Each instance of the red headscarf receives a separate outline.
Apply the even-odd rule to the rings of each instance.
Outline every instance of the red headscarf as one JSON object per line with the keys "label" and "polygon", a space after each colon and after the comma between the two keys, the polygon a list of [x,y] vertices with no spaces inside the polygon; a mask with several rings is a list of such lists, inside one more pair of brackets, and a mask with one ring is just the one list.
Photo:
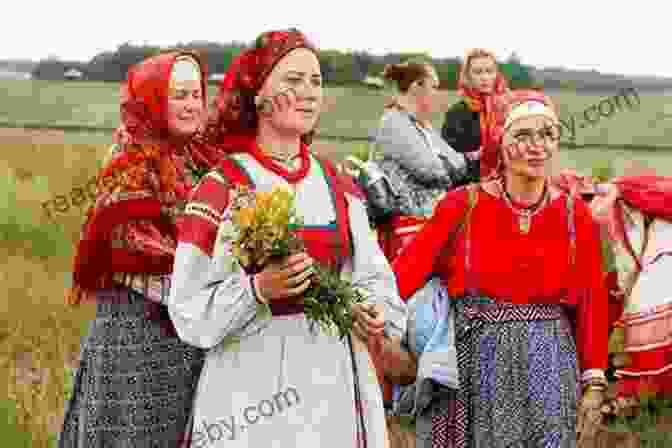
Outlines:
{"label": "red headscarf", "polygon": [[[216,157],[206,157],[194,138],[188,141],[174,137],[169,132],[166,112],[173,66],[179,57],[190,56],[199,66],[200,70],[204,107],[207,103],[206,92],[206,68],[197,53],[181,51],[158,55],[133,66],[121,91],[121,117],[123,128],[116,136],[119,142],[98,175],[95,201],[89,209],[76,250],[73,265],[73,287],[68,293],[67,302],[75,305],[89,295],[85,292],[113,286],[112,273],[117,272],[143,272],[157,274],[170,273],[176,241],[166,228],[165,213],[183,204],[189,190],[193,185],[185,170],[185,163],[193,163],[195,169],[208,170],[218,161]],[[129,248],[120,249],[113,239],[122,240]],[[123,235],[112,232],[123,224]],[[156,228],[155,221],[162,221],[162,225]],[[120,268],[121,258],[125,264]]]}
{"label": "red headscarf", "polygon": [[299,48],[305,48],[317,53],[317,49],[303,33],[296,29],[290,29],[283,31],[271,31],[262,33],[255,41],[253,46],[245,50],[234,59],[220,85],[218,94],[214,102],[215,110],[209,126],[209,140],[216,144],[225,144],[227,139],[226,135],[239,136],[243,135],[250,136],[256,135],[257,118],[254,98],[277,63],[290,52]]}
{"label": "red headscarf", "polygon": [[594,201],[596,209],[601,211],[596,214],[596,219],[601,223],[607,226],[610,236],[613,240],[621,242],[640,268],[641,267],[628,238],[624,218],[623,202],[629,206],[640,211],[643,215],[672,222],[672,177],[657,176],[652,174],[643,174],[635,176],[625,176],[612,179],[609,183],[615,187],[607,194],[599,195]]}
{"label": "red headscarf", "polygon": [[479,112],[480,118],[481,145],[482,151],[480,159],[480,173],[482,178],[488,177],[496,167],[498,155],[498,145],[496,127],[502,124],[501,119],[502,96],[509,92],[507,81],[498,69],[493,92],[488,94],[484,94],[475,88],[468,86],[469,72],[468,72],[472,59],[480,57],[490,57],[496,62],[495,56],[490,52],[480,49],[474,49],[468,53],[462,65],[457,85],[459,95],[464,98],[471,111]]}
{"label": "red headscarf", "polygon": [[[504,150],[502,146],[502,140],[504,132],[504,124],[508,115],[515,106],[530,101],[535,101],[543,104],[554,111],[558,111],[550,98],[540,91],[525,89],[520,90],[508,91],[496,99],[495,120],[497,124],[490,129],[488,146],[483,146],[483,154],[481,158],[481,177],[483,181],[501,176],[503,167],[502,152]],[[488,156],[485,159],[486,152]]]}

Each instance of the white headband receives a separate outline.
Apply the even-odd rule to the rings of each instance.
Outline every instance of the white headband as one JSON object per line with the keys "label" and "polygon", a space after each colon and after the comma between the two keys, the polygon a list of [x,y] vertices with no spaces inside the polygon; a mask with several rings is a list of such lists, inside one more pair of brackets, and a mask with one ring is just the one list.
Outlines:
{"label": "white headband", "polygon": [[171,75],[171,85],[180,84],[186,82],[194,82],[192,81],[201,82],[201,77],[200,68],[194,59],[188,56],[182,56],[177,59],[173,65]]}
{"label": "white headband", "polygon": [[540,115],[545,116],[555,122],[559,121],[555,113],[551,108],[538,101],[527,101],[514,107],[508,115],[505,122],[504,129],[508,129],[514,121],[527,116]]}

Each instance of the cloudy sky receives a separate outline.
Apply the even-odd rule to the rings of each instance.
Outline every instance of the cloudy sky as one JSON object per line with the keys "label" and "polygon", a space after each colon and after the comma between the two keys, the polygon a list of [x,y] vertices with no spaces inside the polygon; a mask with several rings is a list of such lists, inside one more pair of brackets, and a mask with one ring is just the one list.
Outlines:
{"label": "cloudy sky", "polygon": [[368,50],[377,53],[392,51],[427,51],[435,57],[462,56],[467,48],[478,46],[490,48],[503,58],[516,51],[524,63],[542,67],[561,66],[612,73],[672,76],[672,50],[670,37],[672,4],[662,0],[644,0],[623,2],[600,0],[567,0],[559,2],[520,0],[498,1],[472,0],[431,0],[404,2],[368,0],[269,0],[246,1],[226,0],[193,2],[142,0],[82,1],[9,0],[3,7],[3,22],[0,28],[0,58],[41,58],[53,55],[66,59],[87,60],[99,52],[113,49],[125,41],[169,45],[178,41],[207,40],[213,41],[252,40],[259,32],[269,29],[296,26],[308,34],[323,48]]}

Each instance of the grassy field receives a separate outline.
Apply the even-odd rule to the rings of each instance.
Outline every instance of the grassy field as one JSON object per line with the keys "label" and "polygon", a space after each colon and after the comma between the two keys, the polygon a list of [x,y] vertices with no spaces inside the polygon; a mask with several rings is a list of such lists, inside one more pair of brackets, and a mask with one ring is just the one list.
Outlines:
{"label": "grassy field", "polygon": [[[10,434],[10,427],[19,428],[13,441],[3,438],[2,446],[13,447],[17,446],[47,447],[59,428],[68,388],[69,369],[75,365],[80,340],[94,311],[90,305],[75,309],[64,307],[64,289],[69,281],[72,246],[77,237],[86,203],[59,214],[51,221],[43,214],[42,203],[58,195],[68,195],[72,188],[82,186],[93,176],[110,142],[109,132],[83,134],[52,131],[27,131],[20,129],[0,129],[0,143],[3,149],[0,163],[0,385],[8,385],[0,394],[0,434]],[[114,127],[118,124],[118,85],[99,83],[60,83],[1,80],[0,85],[0,122],[14,124],[68,125]],[[641,95],[641,108],[636,111],[623,110],[593,126],[582,129],[577,135],[577,143],[591,143],[672,146],[672,97]],[[326,110],[320,121],[321,132],[328,135],[365,136],[377,125],[384,94],[362,89],[329,88]],[[636,151],[621,149],[562,149],[558,162],[559,166],[585,168],[598,164],[611,164],[617,173],[622,172],[632,160],[654,168],[661,174],[672,176],[672,151]],[[584,109],[603,100],[604,96],[581,96],[568,93],[555,97],[565,117],[581,114]],[[364,145],[321,140],[316,143],[318,150],[336,159]],[[451,92],[443,98],[444,107],[456,100]],[[437,114],[437,125],[441,124],[441,114]]]}

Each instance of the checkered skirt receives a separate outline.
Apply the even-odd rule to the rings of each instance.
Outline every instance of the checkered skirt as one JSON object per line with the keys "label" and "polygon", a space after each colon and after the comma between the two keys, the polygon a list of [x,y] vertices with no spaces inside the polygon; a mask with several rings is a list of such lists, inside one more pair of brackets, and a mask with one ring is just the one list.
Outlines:
{"label": "checkered skirt", "polygon": [[204,355],[202,350],[185,344],[175,337],[167,336],[158,322],[145,319],[145,299],[138,293],[125,288],[98,291],[97,315],[90,325],[89,333],[82,342],[80,365],[75,374],[72,397],[67,405],[63,428],[59,438],[58,448],[163,447],[176,447],[184,439],[187,422],[191,412],[194,391],[202,368]]}
{"label": "checkered skirt", "polygon": [[572,448],[576,446],[576,427],[578,391],[578,363],[571,324],[562,305],[517,305],[496,303],[489,298],[458,300],[456,307],[456,328],[460,389],[452,390],[436,384],[432,403],[418,415],[417,446],[428,448],[469,448],[474,447],[503,448],[533,447],[556,448]]}

